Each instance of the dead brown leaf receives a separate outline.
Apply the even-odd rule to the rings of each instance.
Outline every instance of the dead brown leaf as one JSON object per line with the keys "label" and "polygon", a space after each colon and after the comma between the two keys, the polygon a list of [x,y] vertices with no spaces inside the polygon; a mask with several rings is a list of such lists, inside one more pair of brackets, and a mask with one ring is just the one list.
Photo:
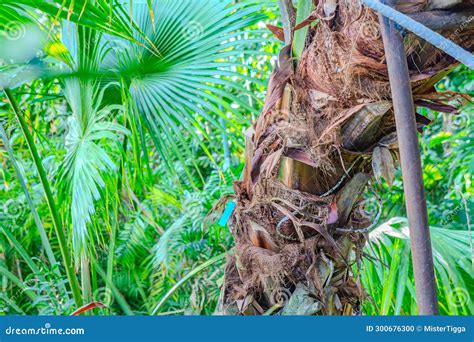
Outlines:
{"label": "dead brown leaf", "polygon": [[394,161],[389,149],[385,147],[381,146],[377,146],[373,151],[372,162],[372,166],[376,180],[380,183],[382,178],[386,180],[389,186],[391,186],[393,182],[395,170]]}
{"label": "dead brown leaf", "polygon": [[282,28],[271,24],[266,24],[266,27],[274,34],[276,38],[283,42],[285,42],[285,37],[284,32]]}

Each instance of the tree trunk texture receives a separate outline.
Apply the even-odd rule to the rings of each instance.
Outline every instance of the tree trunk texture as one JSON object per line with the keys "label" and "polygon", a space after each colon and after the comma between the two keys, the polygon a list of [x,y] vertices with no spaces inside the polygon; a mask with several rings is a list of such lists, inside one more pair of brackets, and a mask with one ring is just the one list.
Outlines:
{"label": "tree trunk texture", "polygon": [[[295,30],[304,25],[310,25],[301,59],[291,58],[291,47],[281,49],[278,63],[270,78],[265,105],[261,115],[247,135],[246,162],[243,179],[234,184],[237,205],[229,225],[235,240],[235,247],[227,262],[221,300],[217,311],[222,314],[258,315],[268,313],[299,315],[351,315],[359,313],[361,302],[367,298],[355,271],[364,255],[363,248],[377,212],[367,213],[361,196],[372,178],[384,179],[391,185],[397,154],[397,139],[387,70],[377,15],[354,0],[316,0],[313,11],[308,19],[296,25]],[[434,85],[456,65],[455,60],[409,33],[405,37],[406,52],[410,70],[411,84],[416,106],[451,113],[457,111],[451,100],[463,98],[460,94],[436,92]],[[457,5],[461,1],[404,1],[397,8],[406,13]],[[453,31],[441,32],[471,52],[473,45],[472,29]],[[418,114],[417,120],[420,130],[431,120]]]}

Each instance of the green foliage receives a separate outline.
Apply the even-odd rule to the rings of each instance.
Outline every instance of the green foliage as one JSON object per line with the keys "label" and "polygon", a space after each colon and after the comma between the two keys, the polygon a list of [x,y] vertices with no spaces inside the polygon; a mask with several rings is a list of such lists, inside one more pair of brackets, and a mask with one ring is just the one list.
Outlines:
{"label": "green foliage", "polygon": [[[430,118],[433,122],[426,127],[420,137],[420,141],[423,172],[436,271],[439,305],[441,314],[464,315],[472,314],[474,310],[470,296],[473,291],[471,224],[474,207],[473,196],[473,141],[471,132],[474,128],[472,117],[474,106],[470,103],[465,103],[457,114],[446,114],[420,109],[420,113]],[[397,216],[406,216],[404,205],[403,188],[400,169],[398,170],[393,186],[373,184],[382,204],[382,217],[388,221],[370,233],[374,240],[365,250],[372,257],[363,261],[361,268],[361,280],[371,298],[364,306],[364,312],[368,314],[417,314],[416,307],[413,273],[406,221]],[[440,91],[456,91],[473,95],[474,74],[465,67],[461,66],[436,85]],[[368,203],[379,201],[372,193],[367,193]],[[456,100],[453,105],[461,105]]]}
{"label": "green foliage", "polygon": [[[58,220],[67,237],[69,250],[79,271],[84,301],[101,300],[110,305],[107,309],[94,309],[101,313],[149,313],[177,281],[207,260],[223,253],[231,242],[225,229],[203,219],[222,195],[231,193],[231,183],[241,171],[242,138],[239,133],[248,122],[248,113],[256,114],[264,96],[264,83],[260,79],[270,71],[269,61],[276,47],[267,41],[270,34],[255,24],[267,16],[261,5],[249,0],[234,6],[229,2],[161,1],[109,7],[105,1],[83,2],[25,1],[0,3],[2,22],[19,29],[20,37],[12,36],[13,30],[1,36],[8,46],[26,52],[14,60],[1,53],[1,85],[16,86],[15,96],[24,112],[25,123],[30,131],[33,145],[41,157],[48,185],[52,186],[52,200],[59,211]],[[42,196],[41,184],[12,111],[0,102],[2,124],[5,129],[1,140],[8,140],[8,150],[1,150],[1,182],[2,228],[5,232],[1,250],[13,252],[2,259],[3,293],[2,310],[12,307],[23,313],[44,313],[41,302],[28,303],[28,299],[42,298],[43,290],[23,290],[26,277],[49,279],[45,269],[36,266],[33,256],[46,263],[39,232],[46,230],[44,246],[52,246],[53,257],[59,258],[57,234],[51,228],[54,221]],[[181,285],[166,302],[166,310],[193,304],[193,311],[211,313],[217,299],[218,287],[211,291],[199,286],[203,279],[216,279],[223,274],[217,264],[202,268],[201,272]],[[63,292],[54,306],[62,308],[51,313],[70,313],[74,307],[58,301],[66,298],[70,304],[70,283],[63,279],[57,285]],[[27,22],[44,32],[36,44],[27,44],[32,32]],[[65,271],[49,258],[59,278]],[[37,209],[39,220],[34,220],[29,208]],[[251,58],[255,51],[262,51],[262,57]],[[32,204],[27,206],[24,199],[29,195]],[[21,187],[17,177],[25,179]],[[34,66],[37,72],[27,72]]]}
{"label": "green foliage", "polygon": [[[215,223],[221,214],[222,206],[214,207],[219,200],[233,193],[232,183],[240,177],[243,166],[243,131],[256,116],[261,108],[274,57],[280,46],[263,26],[263,21],[276,22],[275,2],[257,1],[178,1],[166,0],[122,2],[106,1],[7,0],[0,3],[0,29],[20,28],[25,36],[11,41],[12,35],[0,37],[0,86],[8,85],[22,110],[25,123],[44,170],[40,173],[14,113],[6,101],[0,103],[0,255],[0,314],[69,314],[76,308],[70,275],[81,284],[82,301],[101,300],[107,307],[93,310],[92,314],[213,314],[223,280],[224,257],[233,244],[228,228]],[[452,229],[432,228],[442,313],[472,315],[472,306],[456,305],[457,295],[466,289],[472,291],[467,233],[468,212],[472,212],[472,107],[466,107],[458,117],[431,112],[427,113],[435,122],[423,134],[422,143],[431,224]],[[365,252],[380,260],[363,260],[361,278],[373,300],[365,304],[366,314],[414,313],[414,291],[408,245],[403,222],[397,219],[377,229],[372,235],[383,230]],[[379,187],[385,218],[404,215],[401,183],[399,174],[393,189]],[[442,89],[472,92],[473,76],[467,69],[460,68],[438,85]],[[57,221],[44,197],[44,183],[51,187],[51,201],[57,212]],[[62,247],[73,257],[73,264],[65,265]],[[20,57],[7,55],[8,49],[24,50]],[[67,240],[63,243],[55,228],[56,224]],[[30,37],[40,37],[33,45]]]}
{"label": "green foliage", "polygon": [[[119,145],[120,134],[126,135],[128,131],[122,126],[113,122],[114,111],[121,111],[121,105],[103,105],[104,94],[113,83],[102,85],[98,79],[67,78],[62,86],[65,99],[71,110],[71,114],[68,118],[65,139],[65,148],[66,154],[59,168],[59,176],[61,180],[59,184],[62,201],[68,203],[70,198],[72,230],[72,244],[77,261],[86,244],[88,235],[86,225],[90,220],[90,215],[95,212],[94,201],[101,199],[100,190],[106,186],[101,174],[114,172],[118,169],[105,149],[105,144],[100,142],[107,141],[107,145]],[[101,61],[104,57],[104,47],[101,43],[101,33],[75,25],[70,25],[67,32],[63,32],[63,41],[72,55],[70,59],[72,66],[75,70],[84,70],[95,71],[99,70]]]}
{"label": "green foliage", "polygon": [[[364,314],[397,315],[417,315],[414,280],[410,248],[407,220],[403,218],[394,218],[374,229],[370,234],[370,244],[365,248],[370,258],[364,259],[360,268],[360,277],[362,285],[367,291],[370,297],[365,304],[363,310]],[[472,268],[470,240],[470,234],[466,231],[458,231],[435,227],[430,227],[433,249],[440,314],[447,315],[473,315],[474,307],[470,297],[474,289],[474,281],[472,277]]]}
{"label": "green foliage", "polygon": [[[474,188],[474,161],[472,132],[474,128],[474,122],[473,118],[474,108],[473,103],[465,103],[457,114],[448,114],[419,109],[419,113],[432,120],[431,124],[425,128],[420,137],[420,141],[423,171],[430,225],[462,230],[468,230],[468,218],[474,210],[473,194]],[[391,189],[386,184],[376,187],[382,199],[384,219],[396,216],[406,216],[404,205],[403,190],[400,170],[398,170],[396,179]],[[437,86],[440,91],[456,91],[468,94],[474,95],[474,73],[461,65],[446,78],[439,82]],[[452,105],[460,106],[459,101],[455,100]]]}

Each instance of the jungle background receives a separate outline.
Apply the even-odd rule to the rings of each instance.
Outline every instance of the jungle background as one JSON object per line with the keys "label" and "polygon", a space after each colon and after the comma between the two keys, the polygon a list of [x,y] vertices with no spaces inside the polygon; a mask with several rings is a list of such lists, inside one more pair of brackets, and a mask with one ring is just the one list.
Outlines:
{"label": "jungle background", "polygon": [[[280,23],[277,1],[135,1],[122,6],[115,2],[6,0],[0,4],[0,88],[12,89],[0,92],[0,287],[0,314],[68,315],[85,303],[100,302],[106,305],[84,313],[102,315],[213,314],[220,296],[226,254],[231,252],[232,236],[220,218],[225,207],[232,199],[233,181],[239,179],[243,169],[244,133],[263,107],[266,86],[281,44],[264,25]],[[422,113],[433,121],[419,136],[437,279],[440,314],[467,315],[474,313],[473,296],[471,223],[474,161],[473,105],[467,102],[455,115],[426,110]],[[415,293],[400,171],[397,167],[393,184],[374,181],[365,196],[368,216],[379,223],[371,232],[363,264],[354,269],[368,295],[361,309],[364,315],[416,314]],[[461,65],[438,83],[436,88],[474,95],[474,73]]]}

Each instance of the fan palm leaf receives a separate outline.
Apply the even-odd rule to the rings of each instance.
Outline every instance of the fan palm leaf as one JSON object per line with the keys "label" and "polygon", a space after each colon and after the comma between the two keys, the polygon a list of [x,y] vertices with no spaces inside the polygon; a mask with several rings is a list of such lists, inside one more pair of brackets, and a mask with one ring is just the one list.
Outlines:
{"label": "fan palm leaf", "polygon": [[[193,156],[185,137],[194,138],[209,158],[214,159],[205,141],[208,137],[206,124],[217,130],[223,129],[217,117],[223,117],[231,127],[246,120],[244,113],[255,111],[240,94],[248,94],[248,90],[237,84],[236,79],[243,77],[232,68],[240,64],[236,61],[244,52],[247,42],[240,39],[236,31],[255,23],[264,16],[258,13],[259,6],[251,3],[231,5],[231,1],[180,1],[160,0],[152,2],[152,17],[147,3],[132,2],[133,19],[159,52],[158,56],[139,35],[134,36],[141,44],[116,39],[112,43],[117,65],[121,75],[126,75],[130,88],[130,94],[152,137],[158,151],[170,169],[173,169],[172,161],[178,159],[184,164],[188,156]],[[233,115],[227,116],[230,111]]]}
{"label": "fan palm leaf", "polygon": [[[90,217],[95,211],[94,202],[100,198],[100,189],[106,186],[101,176],[102,172],[111,172],[116,170],[116,164],[111,158],[102,142],[106,141],[117,145],[119,134],[127,134],[127,130],[122,126],[111,121],[110,113],[114,111],[120,111],[122,107],[115,105],[103,106],[103,99],[105,91],[114,84],[110,83],[102,87],[99,79],[66,78],[63,83],[63,91],[72,113],[68,120],[68,130],[65,143],[66,155],[60,167],[60,178],[66,180],[62,184],[66,189],[65,193],[71,196],[72,239],[74,252],[77,260],[86,243],[87,235],[87,225],[90,221]],[[98,71],[107,50],[101,42],[101,33],[75,25],[73,30],[63,34],[63,43],[67,46],[76,70]]]}
{"label": "fan palm leaf", "polygon": [[[406,218],[396,218],[389,220],[370,233],[370,244],[366,248],[366,253],[371,256],[371,260],[367,259],[363,261],[360,274],[363,287],[367,290],[372,299],[372,305],[368,302],[364,311],[367,314],[396,314],[417,314],[416,310],[415,287],[410,247],[408,224]],[[469,242],[471,233],[467,231],[458,231],[435,227],[430,227],[438,295],[441,313],[453,315],[468,315],[474,313],[474,307],[469,295],[473,293],[474,283],[472,276],[472,259]]]}

